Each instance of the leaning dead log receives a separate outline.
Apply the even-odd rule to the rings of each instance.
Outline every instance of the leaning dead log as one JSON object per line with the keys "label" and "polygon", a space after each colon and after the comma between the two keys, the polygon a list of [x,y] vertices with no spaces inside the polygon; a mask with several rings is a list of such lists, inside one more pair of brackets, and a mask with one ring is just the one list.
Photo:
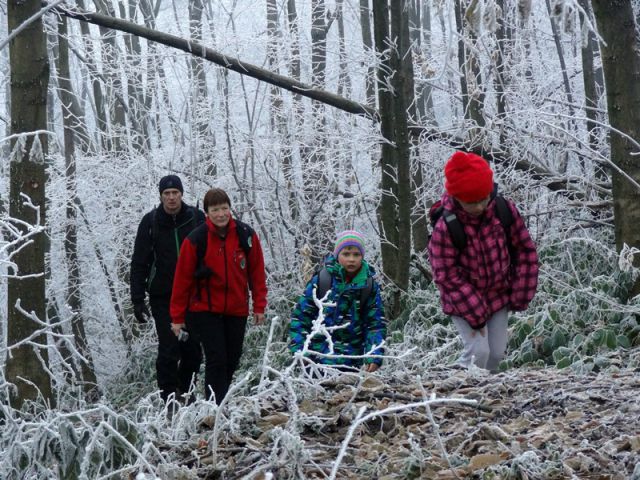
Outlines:
{"label": "leaning dead log", "polygon": [[218,52],[201,44],[166,33],[151,29],[135,23],[102,14],[83,11],[62,6],[58,6],[53,9],[55,13],[71,18],[127,33],[183,51],[202,58],[228,69],[239,73],[318,101],[350,113],[370,118],[377,119],[377,113],[374,109],[343,97],[276,73]]}

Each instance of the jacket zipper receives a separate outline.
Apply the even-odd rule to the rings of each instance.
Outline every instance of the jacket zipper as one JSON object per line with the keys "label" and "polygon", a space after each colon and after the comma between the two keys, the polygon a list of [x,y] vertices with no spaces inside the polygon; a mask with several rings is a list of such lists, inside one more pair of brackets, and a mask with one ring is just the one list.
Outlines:
{"label": "jacket zipper", "polygon": [[176,254],[177,258],[179,258],[180,248],[178,232],[179,225],[178,227],[177,222],[177,218],[174,214],[173,218],[174,226],[174,237],[176,249]]}
{"label": "jacket zipper", "polygon": [[224,304],[223,313],[226,314],[227,308],[228,285],[228,273],[227,262],[226,241],[227,237],[225,237],[223,241],[223,249],[225,276],[225,285]]}

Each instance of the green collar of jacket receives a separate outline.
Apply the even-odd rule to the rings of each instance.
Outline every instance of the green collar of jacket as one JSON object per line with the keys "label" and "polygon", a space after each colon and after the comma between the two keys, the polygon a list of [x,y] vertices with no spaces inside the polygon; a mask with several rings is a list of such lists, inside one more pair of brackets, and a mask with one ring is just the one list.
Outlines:
{"label": "green collar of jacket", "polygon": [[[347,284],[346,281],[346,272],[343,266],[339,264],[336,258],[331,256],[325,266],[331,275],[338,280],[338,288],[343,292]],[[366,283],[367,279],[370,275],[370,265],[363,259],[361,268],[349,284],[358,287],[364,287]]]}

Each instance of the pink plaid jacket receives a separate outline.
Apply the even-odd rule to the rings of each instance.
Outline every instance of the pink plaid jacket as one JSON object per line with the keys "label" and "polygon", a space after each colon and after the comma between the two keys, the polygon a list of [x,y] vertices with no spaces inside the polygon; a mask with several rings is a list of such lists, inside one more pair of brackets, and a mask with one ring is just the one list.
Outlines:
{"label": "pink plaid jacket", "polygon": [[440,291],[443,313],[464,318],[474,330],[482,328],[494,313],[505,307],[513,311],[525,310],[535,294],[538,280],[538,258],[535,245],[515,205],[508,200],[515,221],[510,228],[510,239],[515,257],[512,268],[505,230],[495,212],[495,202],[491,201],[483,215],[475,217],[468,214],[448,195],[444,193],[442,201],[445,208],[456,213],[457,218],[463,224],[467,239],[467,246],[460,253],[454,246],[445,221],[441,217],[436,224],[429,245],[429,254],[434,280]]}

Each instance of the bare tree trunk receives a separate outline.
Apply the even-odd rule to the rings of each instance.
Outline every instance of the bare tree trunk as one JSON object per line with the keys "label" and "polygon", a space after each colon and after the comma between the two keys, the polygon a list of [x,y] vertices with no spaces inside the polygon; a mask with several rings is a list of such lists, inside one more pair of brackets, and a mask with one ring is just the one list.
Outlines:
{"label": "bare tree trunk", "polygon": [[495,90],[497,105],[497,116],[499,120],[500,130],[500,145],[504,148],[506,141],[505,129],[502,123],[506,121],[506,84],[507,80],[505,60],[506,54],[509,50],[510,41],[507,35],[506,21],[507,15],[505,8],[505,0],[497,0],[497,4],[502,12],[502,16],[498,20],[498,28],[496,32],[496,44],[497,46],[495,64]]}
{"label": "bare tree trunk", "polygon": [[[587,37],[587,41],[583,42],[581,54],[584,87],[585,93],[585,116],[587,117],[586,126],[588,132],[589,146],[593,151],[598,151],[597,132],[598,127],[597,125],[598,89],[596,83],[596,74],[594,64],[594,60],[597,46],[594,32],[588,30]],[[594,166],[596,178],[601,181],[608,181],[608,176],[607,172],[601,164],[597,162]],[[579,0],[580,5],[587,13],[591,12],[591,7],[588,0]],[[586,20],[581,12],[580,15],[581,25],[584,32]]]}
{"label": "bare tree trunk", "polygon": [[[87,52],[86,57],[88,62],[88,67],[90,71],[92,89],[94,100],[96,123],[99,133],[99,143],[104,149],[108,149],[108,142],[107,140],[109,136],[108,125],[105,103],[105,96],[98,76],[93,73],[97,70],[96,63],[93,59],[96,57],[97,53],[93,46],[90,34],[89,25],[84,22],[80,22],[80,26],[81,32],[85,40],[85,47]],[[84,0],[77,0],[78,5],[82,10],[86,10]]]}
{"label": "bare tree trunk", "polygon": [[[405,97],[408,87],[409,75],[407,63],[411,57],[404,56],[404,66],[401,52],[397,49],[387,49],[387,45],[393,45],[395,39],[398,46],[409,45],[409,39],[403,36],[408,33],[408,20],[403,1],[392,1],[390,10],[386,1],[377,1],[373,3],[375,42],[378,53],[384,56],[383,65],[378,70],[378,95],[380,110],[382,133],[386,140],[382,145],[381,168],[382,172],[381,185],[382,195],[378,210],[378,217],[382,238],[381,249],[384,273],[394,284],[393,298],[387,315],[393,319],[403,309],[400,301],[402,293],[407,290],[411,242],[411,197],[410,148],[407,119],[407,101]],[[385,86],[390,83],[396,95]],[[402,26],[407,21],[407,27]]]}
{"label": "bare tree trunk", "polygon": [[[7,381],[15,385],[12,397],[18,407],[28,400],[33,400],[41,396],[46,402],[55,403],[48,369],[47,334],[38,332],[42,327],[18,309],[18,304],[25,312],[32,312],[42,323],[46,319],[45,281],[44,274],[45,268],[46,242],[44,230],[32,236],[31,243],[14,254],[13,258],[18,270],[15,274],[23,278],[10,277],[8,283],[8,325],[7,342],[8,350],[5,374]],[[46,129],[46,104],[49,70],[46,42],[42,21],[38,18],[10,42],[11,94],[11,117],[12,135]],[[12,153],[10,171],[9,213],[11,217],[31,225],[44,226],[46,217],[45,188],[46,182],[45,159],[48,141],[45,134],[26,134],[23,138],[12,140]],[[12,31],[41,9],[41,2],[37,0],[8,0],[7,7],[8,33]],[[27,205],[24,195],[28,198],[37,210]],[[16,148],[15,142],[24,142],[24,148]],[[24,341],[22,345],[10,348]]]}
{"label": "bare tree trunk", "polygon": [[[326,206],[330,199],[328,170],[325,164],[326,122],[325,104],[317,102],[312,102],[311,127],[311,137],[307,143],[308,147],[303,149],[303,188],[306,208],[308,214],[307,241],[311,251],[311,258],[314,264],[318,265],[331,248],[334,239],[335,223],[334,216],[327,211]],[[311,34],[312,44],[311,48],[312,86],[324,89],[326,73],[326,36],[332,20],[325,22],[326,13],[324,0],[312,0],[311,5]]]}
{"label": "bare tree trunk", "polygon": [[[139,37],[131,34],[127,34],[123,36],[127,53],[127,57],[131,61],[126,65],[127,93],[126,97],[128,104],[129,115],[132,120],[132,147],[143,155],[150,150],[149,137],[149,133],[144,98],[144,72],[142,68],[142,51]],[[128,6],[121,0],[118,2],[121,18],[127,18],[134,23],[136,17],[138,0],[128,0]]]}
{"label": "bare tree trunk", "polygon": [[[291,39],[290,48],[291,61],[290,74],[295,80],[300,81],[301,77],[301,64],[299,40],[299,21],[298,19],[295,0],[287,0],[287,17],[289,33]],[[291,125],[291,133],[288,142],[291,146],[292,152],[292,157],[297,153],[298,157],[302,156],[301,150],[299,146],[299,140],[294,132],[298,132],[304,115],[301,97],[298,93],[294,93],[292,101],[293,103],[294,114]],[[299,191],[295,187],[295,178],[293,172],[293,165],[291,165],[288,170],[284,172],[288,191],[289,189],[289,203],[291,210],[292,219],[297,220],[300,215],[300,207],[296,192]]]}
{"label": "bare tree trunk", "polygon": [[[104,27],[100,26],[100,30],[103,41],[102,55],[101,58],[103,65],[105,76],[108,80],[107,89],[108,94],[107,99],[110,109],[110,125],[111,129],[107,138],[107,144],[110,150],[117,152],[124,152],[126,148],[127,129],[126,126],[126,114],[124,105],[116,97],[123,98],[123,90],[120,69],[121,56],[114,32]],[[94,0],[97,10],[102,13],[115,18],[115,12],[109,0]]]}
{"label": "bare tree trunk", "polygon": [[549,0],[545,0],[554,39],[555,44],[559,59],[565,92],[567,98],[570,115],[574,116],[573,103],[573,97],[568,74],[566,63],[562,46],[561,35],[556,21],[552,12]]}
{"label": "bare tree trunk", "polygon": [[351,92],[351,82],[348,69],[347,60],[345,36],[343,0],[336,0],[336,15],[338,27],[339,60],[339,73],[337,93],[343,96],[350,96]]}
{"label": "bare tree trunk", "polygon": [[[287,117],[284,111],[282,95],[278,88],[273,85],[270,91],[271,115],[271,129],[278,133],[281,139],[282,151],[281,158],[283,175],[286,186],[287,201],[290,214],[293,218],[297,218],[298,212],[295,178],[293,167],[293,136],[289,133],[287,125]],[[268,40],[267,51],[267,59],[270,71],[278,71],[279,61],[278,53],[282,47],[282,39],[278,19],[278,9],[276,0],[266,0],[267,14],[267,36]],[[293,99],[298,110],[300,104],[299,99]],[[296,62],[296,68],[300,69],[299,56]],[[291,34],[293,35],[297,28],[292,25]],[[298,123],[299,118],[293,118],[294,125]],[[295,15],[295,3],[293,7]],[[294,23],[298,20],[294,18]],[[295,55],[299,55],[296,50]]]}
{"label": "bare tree trunk", "polygon": [[66,212],[65,240],[64,245],[67,262],[68,273],[66,302],[71,313],[71,324],[77,349],[82,354],[83,360],[74,358],[73,363],[79,370],[83,390],[87,395],[96,388],[96,377],[93,366],[93,360],[87,341],[82,313],[77,237],[77,216],[75,204],[77,189],[75,146],[77,119],[71,109],[71,104],[77,103],[70,77],[68,40],[67,42],[67,21],[66,17],[61,17],[58,24],[59,42],[58,70],[60,87],[59,92],[62,108],[64,131],[64,144],[65,166],[67,193],[66,198],[67,203]]}
{"label": "bare tree trunk", "polygon": [[[557,23],[552,13],[551,6],[549,0],[545,0],[548,13],[551,25],[562,74],[564,88],[567,99],[569,112],[572,118],[575,114],[573,104],[573,97],[563,50],[561,40],[561,33],[558,28]],[[568,151],[562,157],[559,165],[556,166],[559,172],[563,173],[566,172],[568,161]],[[569,126],[573,125],[573,121],[567,121]]]}
{"label": "bare tree trunk", "polygon": [[[409,2],[408,22],[406,22],[406,31],[403,37],[407,39],[406,43],[400,46],[400,54],[403,59],[406,55],[409,59],[407,74],[409,79],[406,83],[408,89],[403,93],[409,106],[410,115],[414,123],[421,124],[428,122],[433,122],[435,118],[431,96],[431,89],[426,83],[419,89],[420,93],[416,97],[415,90],[415,79],[413,71],[413,61],[412,57],[421,59],[423,55],[422,48],[422,32],[429,43],[430,29],[430,19],[423,20],[422,14],[430,15],[429,9],[422,10],[421,0],[412,0]],[[418,139],[412,135],[413,154],[412,159],[412,205],[411,214],[413,249],[416,253],[420,254],[426,251],[428,235],[427,220],[427,210],[420,194],[424,186],[423,171],[422,163],[418,160],[420,156]],[[412,49],[412,54],[409,54],[409,49]],[[422,28],[426,26],[426,31]]]}
{"label": "bare tree trunk", "polygon": [[312,51],[312,84],[315,86],[323,87],[325,83],[326,59],[326,46],[327,26],[325,22],[326,9],[324,0],[312,0],[311,5],[312,11],[311,15],[312,23],[311,29]]}
{"label": "bare tree trunk", "polygon": [[[418,65],[424,65],[427,61],[426,57],[430,54],[431,46],[431,10],[430,6],[431,0],[411,0],[410,20],[409,18],[411,28],[410,32],[412,41],[414,48],[414,54],[418,60]],[[434,111],[432,89],[427,81],[423,81],[417,88],[417,98],[416,102],[417,112],[417,122],[420,124],[428,124],[437,125],[437,120]]]}
{"label": "bare tree trunk", "polygon": [[[640,183],[640,162],[635,154],[637,147],[631,139],[640,139],[640,55],[637,50],[638,36],[630,0],[591,0],[599,32],[603,40],[600,47],[604,71],[609,119],[611,126],[628,137],[612,131],[610,135],[612,162],[634,179],[636,183]],[[626,245],[640,249],[640,190],[615,170],[612,174],[616,246],[619,252]],[[636,281],[630,293],[630,297],[640,294],[640,276]],[[640,268],[640,255],[635,255],[634,265]]]}
{"label": "bare tree trunk", "polygon": [[[485,121],[483,113],[484,95],[482,87],[482,83],[477,56],[475,49],[475,36],[471,27],[465,29],[465,19],[470,12],[467,11],[467,4],[466,0],[455,0],[454,5],[455,12],[456,26],[459,35],[458,46],[458,60],[460,71],[460,82],[465,118],[472,121],[478,127],[469,129],[469,138],[473,144],[480,133],[479,128],[485,127]],[[467,49],[464,39],[468,37],[470,45]],[[468,8],[474,8],[475,4]]]}
{"label": "bare tree trunk", "polygon": [[[178,125],[178,121],[173,114],[174,109],[168,94],[165,70],[162,61],[162,55],[158,53],[157,43],[151,41],[147,43],[148,52],[147,57],[147,90],[144,99],[145,111],[150,112],[154,100],[158,106],[156,116],[148,118],[151,125],[149,129],[155,132],[157,137],[156,141],[160,144],[162,138],[160,106],[163,105],[168,118],[173,137],[173,141],[178,144],[185,145],[185,137]],[[150,0],[141,0],[140,4],[140,8],[142,12],[145,26],[150,29],[156,29],[156,20],[157,10],[161,2],[157,1],[155,11]],[[151,146],[151,137],[148,142]]]}
{"label": "bare tree trunk", "polygon": [[300,81],[301,77],[301,66],[299,40],[299,30],[298,19],[295,0],[287,0],[287,15],[290,33],[292,39],[291,46],[291,68],[290,75],[296,80]]}
{"label": "bare tree trunk", "polygon": [[[193,55],[188,57],[191,82],[191,97],[190,101],[192,132],[192,157],[195,161],[198,169],[206,165],[207,174],[215,177],[217,173],[217,167],[211,154],[215,144],[215,136],[209,127],[211,120],[211,109],[209,103],[209,97],[207,89],[206,73],[204,67],[204,62],[202,58]],[[202,0],[191,0],[188,2],[191,39],[196,42],[202,43],[202,29],[203,5]]]}
{"label": "bare tree trunk", "polygon": [[[371,26],[369,0],[360,0],[360,19],[363,44],[367,52],[374,50],[373,41],[373,36]],[[366,79],[366,104],[372,107],[375,107],[376,100],[375,83],[375,70],[372,64],[369,64]]]}

